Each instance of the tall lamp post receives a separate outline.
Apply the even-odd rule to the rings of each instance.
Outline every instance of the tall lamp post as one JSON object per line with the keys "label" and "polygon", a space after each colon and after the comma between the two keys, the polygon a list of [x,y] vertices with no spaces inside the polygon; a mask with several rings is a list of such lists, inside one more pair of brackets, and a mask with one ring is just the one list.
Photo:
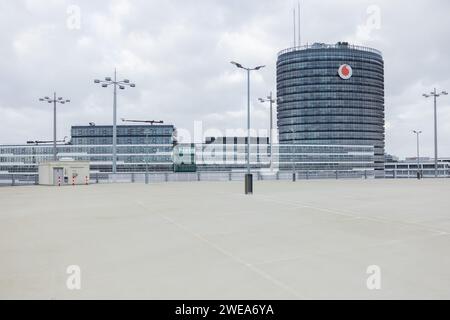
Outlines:
{"label": "tall lamp post", "polygon": [[260,70],[266,66],[262,65],[252,68],[248,68],[243,66],[239,63],[233,61],[230,63],[234,65],[238,68],[243,69],[247,71],[247,128],[248,132],[247,137],[247,173],[245,176],[245,194],[253,194],[253,182],[252,175],[250,172],[250,72],[253,71]]}
{"label": "tall lamp post", "polygon": [[434,91],[429,94],[424,94],[422,95],[426,98],[433,97],[434,99],[434,139],[435,167],[435,176],[437,179],[438,175],[438,152],[437,131],[437,97],[441,96],[442,95],[447,95],[449,94],[445,91],[440,92],[442,93],[437,93],[436,88],[434,88]]}
{"label": "tall lamp post", "polygon": [[39,101],[51,103],[53,103],[54,110],[53,111],[53,160],[57,162],[57,151],[56,144],[57,140],[56,135],[56,104],[58,103],[63,104],[68,103],[71,101],[70,100],[62,98],[63,97],[56,97],[56,92],[54,92],[53,98],[46,96],[44,98],[40,98]]}
{"label": "tall lamp post", "polygon": [[420,161],[419,144],[419,137],[422,132],[422,131],[417,130],[413,130],[413,133],[416,134],[417,148],[417,179],[419,179],[421,178]]}
{"label": "tall lamp post", "polygon": [[122,90],[127,86],[135,88],[135,83],[130,83],[130,80],[126,79],[117,82],[117,73],[115,68],[114,73],[114,79],[111,79],[111,77],[105,77],[105,80],[101,80],[95,79],[94,83],[101,84],[101,86],[105,88],[110,85],[114,85],[113,98],[113,151],[112,172],[115,174],[117,171],[117,130],[117,87]]}
{"label": "tall lamp post", "polygon": [[272,93],[271,91],[270,94],[266,99],[262,98],[258,98],[261,103],[268,102],[270,103],[270,115],[269,119],[270,123],[269,127],[270,133],[269,131],[270,158],[270,167],[272,170],[272,147],[273,139],[272,135],[273,129],[273,104],[277,101],[273,98]]}

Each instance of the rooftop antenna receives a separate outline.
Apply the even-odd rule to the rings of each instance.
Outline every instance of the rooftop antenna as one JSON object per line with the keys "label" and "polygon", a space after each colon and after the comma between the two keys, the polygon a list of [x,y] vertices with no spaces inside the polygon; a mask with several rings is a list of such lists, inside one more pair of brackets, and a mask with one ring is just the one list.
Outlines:
{"label": "rooftop antenna", "polygon": [[294,37],[293,46],[296,47],[296,40],[297,42],[296,35],[296,17],[295,8],[294,6],[293,13],[293,32],[294,30],[293,37]]}
{"label": "rooftop antenna", "polygon": [[301,46],[301,25],[300,23],[301,19],[300,12],[301,14],[300,4],[300,0],[298,2],[298,46]]}

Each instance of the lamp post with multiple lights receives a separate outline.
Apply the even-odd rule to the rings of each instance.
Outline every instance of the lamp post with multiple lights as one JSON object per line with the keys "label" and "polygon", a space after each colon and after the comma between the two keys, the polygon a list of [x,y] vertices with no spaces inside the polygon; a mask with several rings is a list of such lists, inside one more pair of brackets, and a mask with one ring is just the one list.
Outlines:
{"label": "lamp post with multiple lights", "polygon": [[238,68],[243,69],[247,71],[247,131],[248,129],[247,136],[247,173],[245,176],[245,194],[253,194],[253,186],[252,175],[250,172],[250,72],[253,71],[260,70],[266,66],[262,65],[252,68],[248,68],[243,66],[239,63],[233,61],[230,63],[234,65]]}
{"label": "lamp post with multiple lights", "polygon": [[416,134],[417,140],[417,179],[419,179],[421,178],[420,161],[419,144],[419,135],[423,132],[418,130],[413,130],[413,133]]}
{"label": "lamp post with multiple lights", "polygon": [[111,77],[105,77],[105,80],[101,80],[95,79],[94,82],[100,84],[101,82],[102,87],[106,88],[110,85],[114,85],[113,102],[113,142],[112,140],[113,148],[112,171],[114,175],[117,171],[117,112],[117,86],[122,90],[124,90],[126,86],[135,87],[135,84],[130,82],[128,79],[120,80],[122,81],[117,81],[117,73],[114,69],[114,79],[111,79]]}
{"label": "lamp post with multiple lights", "polygon": [[53,98],[51,98],[47,96],[43,98],[40,98],[39,101],[51,103],[53,103],[54,110],[53,113],[53,160],[57,162],[57,151],[56,144],[57,140],[56,135],[56,104],[58,103],[63,104],[68,103],[71,101],[70,100],[62,98],[63,97],[56,97],[56,92],[54,92]]}
{"label": "lamp post with multiple lights", "polygon": [[437,93],[436,87],[435,89],[434,87],[434,91],[429,94],[424,94],[422,95],[426,98],[433,97],[434,99],[434,139],[435,167],[435,176],[437,179],[438,175],[438,152],[437,131],[437,98],[442,95],[447,95],[449,94],[445,91],[440,92],[442,93]]}
{"label": "lamp post with multiple lights", "polygon": [[277,101],[273,98],[272,93],[271,91],[270,94],[267,98],[259,98],[259,100],[261,103],[268,102],[270,103],[270,115],[269,119],[270,123],[269,128],[269,134],[270,162],[270,169],[272,169],[272,148],[273,138],[272,134],[273,128],[273,104]]}

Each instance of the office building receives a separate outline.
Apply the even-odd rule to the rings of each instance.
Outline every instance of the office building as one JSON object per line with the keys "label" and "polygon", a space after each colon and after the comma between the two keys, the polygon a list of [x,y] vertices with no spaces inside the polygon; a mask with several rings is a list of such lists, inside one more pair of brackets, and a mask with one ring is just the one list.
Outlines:
{"label": "office building", "polygon": [[381,52],[375,49],[351,45],[341,42],[333,45],[317,43],[305,46],[291,48],[281,51],[278,56],[277,67],[278,124],[280,144],[363,146],[373,146],[375,155],[374,160],[374,169],[382,172],[384,165],[384,64]]}
{"label": "office building", "polygon": [[[118,125],[117,130],[117,172],[131,172],[160,171],[173,171],[172,155],[175,129],[173,125]],[[88,125],[90,126],[73,126],[71,130],[72,138],[68,143],[57,143],[57,159],[70,159],[90,162],[90,172],[112,172],[112,125],[100,126]],[[38,164],[53,160],[53,147],[51,143],[43,144],[32,143],[20,145],[0,145],[0,173],[36,173],[38,169]]]}

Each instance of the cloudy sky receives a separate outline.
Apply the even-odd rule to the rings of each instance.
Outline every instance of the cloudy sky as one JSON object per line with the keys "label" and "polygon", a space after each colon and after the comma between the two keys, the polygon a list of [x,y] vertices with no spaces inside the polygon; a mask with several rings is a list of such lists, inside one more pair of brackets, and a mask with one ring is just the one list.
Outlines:
{"label": "cloudy sky", "polygon": [[[111,76],[116,66],[120,78],[129,78],[137,84],[136,88],[120,91],[118,118],[160,119],[191,131],[195,121],[201,121],[204,131],[246,128],[245,107],[245,75],[228,62],[235,60],[247,65],[264,64],[268,67],[252,76],[252,121],[255,128],[268,128],[268,109],[256,100],[275,88],[275,67],[277,52],[293,44],[292,10],[297,2],[293,0],[117,0],[113,1],[39,0],[0,0],[0,71],[3,79],[0,88],[0,143],[22,143],[30,139],[52,139],[52,106],[38,101],[39,97],[52,94],[55,89],[59,95],[72,100],[71,104],[58,106],[58,138],[70,135],[70,124],[107,124],[112,122],[112,90],[94,84],[92,79]],[[415,155],[415,138],[410,130],[421,129],[423,155],[433,156],[433,101],[420,95],[435,88],[450,90],[450,2],[446,0],[415,1],[302,0],[302,43],[348,41],[354,44],[370,46],[382,50],[385,61],[386,101],[386,151],[403,157]],[[439,98],[439,139],[440,155],[450,157],[450,96]]]}

